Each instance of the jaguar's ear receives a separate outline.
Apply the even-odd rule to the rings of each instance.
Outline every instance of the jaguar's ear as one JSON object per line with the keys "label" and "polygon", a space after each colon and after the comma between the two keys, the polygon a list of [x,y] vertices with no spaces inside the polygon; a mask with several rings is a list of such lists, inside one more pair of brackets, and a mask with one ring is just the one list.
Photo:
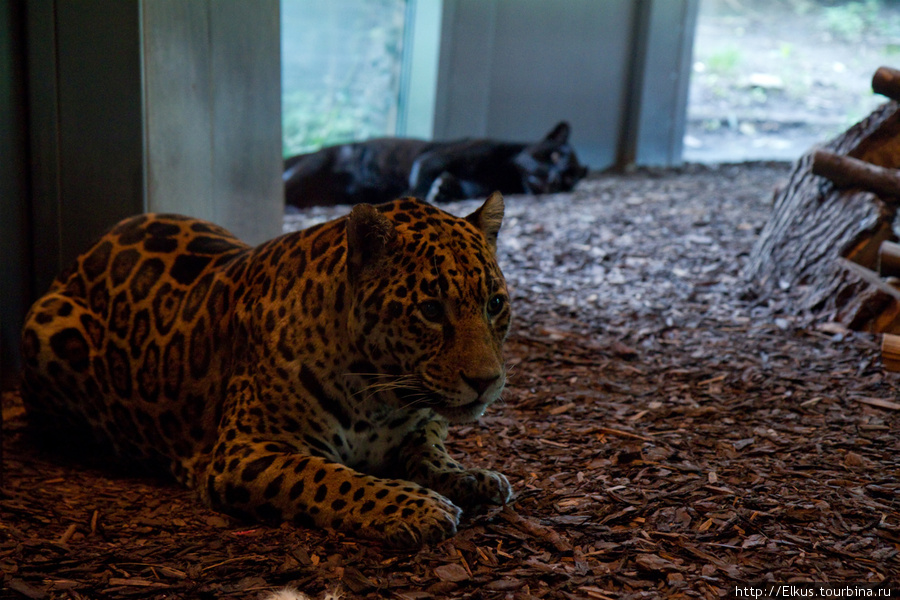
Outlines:
{"label": "jaguar's ear", "polygon": [[571,130],[569,123],[565,121],[561,121],[545,136],[545,140],[553,142],[561,145],[567,143]]}
{"label": "jaguar's ear", "polygon": [[482,231],[491,248],[495,250],[497,238],[503,219],[505,206],[504,199],[499,191],[496,191],[487,198],[483,205],[474,212],[467,216],[466,220]]}
{"label": "jaguar's ear", "polygon": [[360,204],[353,207],[346,224],[347,246],[347,261],[348,277],[352,283],[365,268],[377,262],[388,250],[397,237],[397,232],[390,220],[369,204]]}

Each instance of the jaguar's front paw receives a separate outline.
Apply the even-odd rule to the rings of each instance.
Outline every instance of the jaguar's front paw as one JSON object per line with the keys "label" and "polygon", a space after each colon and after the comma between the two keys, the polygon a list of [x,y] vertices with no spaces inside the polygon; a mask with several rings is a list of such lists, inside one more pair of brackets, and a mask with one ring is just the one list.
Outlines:
{"label": "jaguar's front paw", "polygon": [[512,497],[512,489],[506,477],[502,474],[494,471],[483,469],[470,469],[462,471],[449,473],[445,485],[445,489],[440,490],[457,504],[467,508],[487,504],[505,505]]}
{"label": "jaguar's front paw", "polygon": [[463,511],[448,499],[433,492],[427,492],[414,499],[410,498],[402,507],[390,504],[376,509],[381,514],[369,525],[369,537],[382,541],[395,548],[413,548],[440,542],[456,534],[458,522]]}

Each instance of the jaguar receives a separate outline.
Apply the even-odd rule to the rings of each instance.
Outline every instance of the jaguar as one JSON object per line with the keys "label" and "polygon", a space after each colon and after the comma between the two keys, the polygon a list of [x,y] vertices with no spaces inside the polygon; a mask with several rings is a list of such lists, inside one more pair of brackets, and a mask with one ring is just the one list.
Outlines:
{"label": "jaguar", "polygon": [[506,476],[488,469],[463,467],[444,446],[450,424],[477,420],[500,395],[507,377],[502,351],[511,316],[508,290],[496,258],[497,237],[504,214],[504,198],[497,192],[463,219],[410,196],[379,205],[357,204],[346,216],[251,247],[218,225],[174,214],[141,214],[118,223],[60,275],[28,312],[22,333],[23,397],[31,426],[42,436],[87,434],[125,460],[161,466],[213,508],[247,518],[331,529],[401,547],[416,547],[454,536],[463,510],[509,502],[512,491]]}
{"label": "jaguar", "polygon": [[511,142],[492,139],[472,138],[449,141],[430,141],[408,138],[379,138],[327,147],[315,152],[293,156],[285,159],[283,175],[286,205],[300,208],[315,205],[374,203],[388,201],[401,194],[407,194],[435,202],[485,197],[495,190],[505,194],[540,194],[570,191],[589,171],[580,163],[574,149],[569,143],[571,126],[562,120],[540,140],[531,143]]}

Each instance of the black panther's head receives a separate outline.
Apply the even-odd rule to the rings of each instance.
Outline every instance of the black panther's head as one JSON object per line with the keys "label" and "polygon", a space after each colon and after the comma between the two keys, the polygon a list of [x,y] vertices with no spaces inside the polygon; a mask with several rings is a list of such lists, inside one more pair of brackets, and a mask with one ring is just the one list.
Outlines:
{"label": "black panther's head", "polygon": [[575,151],[568,143],[571,127],[566,121],[559,123],[539,142],[526,147],[513,159],[522,177],[523,186],[528,193],[535,194],[551,193],[569,191],[587,174],[587,167],[579,163]]}

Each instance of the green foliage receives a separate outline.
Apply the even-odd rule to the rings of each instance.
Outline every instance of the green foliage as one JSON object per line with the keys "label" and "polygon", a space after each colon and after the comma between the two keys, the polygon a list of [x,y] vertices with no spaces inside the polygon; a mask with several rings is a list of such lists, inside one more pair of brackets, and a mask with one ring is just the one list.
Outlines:
{"label": "green foliage", "polygon": [[787,60],[791,58],[794,53],[795,49],[794,44],[787,42],[782,42],[779,47],[779,54],[781,58]]}
{"label": "green foliage", "polygon": [[322,93],[294,92],[283,96],[282,119],[283,153],[285,157],[318,149],[321,146],[351,141],[357,138],[360,107],[353,104],[345,94],[337,94],[327,95]]}
{"label": "green foliage", "polygon": [[285,0],[282,5],[283,19],[282,46],[282,123],[283,153],[285,157],[318,149],[323,146],[393,134],[397,110],[406,0],[331,0],[325,3],[320,0]]}
{"label": "green foliage", "polygon": [[879,0],[854,0],[839,5],[823,8],[822,17],[824,28],[837,38],[852,42],[861,41],[863,37],[868,31],[877,29],[879,22]]}
{"label": "green foliage", "polygon": [[707,61],[707,65],[711,73],[723,75],[729,75],[735,72],[741,60],[741,53],[739,49],[732,46],[719,51],[711,55]]}

